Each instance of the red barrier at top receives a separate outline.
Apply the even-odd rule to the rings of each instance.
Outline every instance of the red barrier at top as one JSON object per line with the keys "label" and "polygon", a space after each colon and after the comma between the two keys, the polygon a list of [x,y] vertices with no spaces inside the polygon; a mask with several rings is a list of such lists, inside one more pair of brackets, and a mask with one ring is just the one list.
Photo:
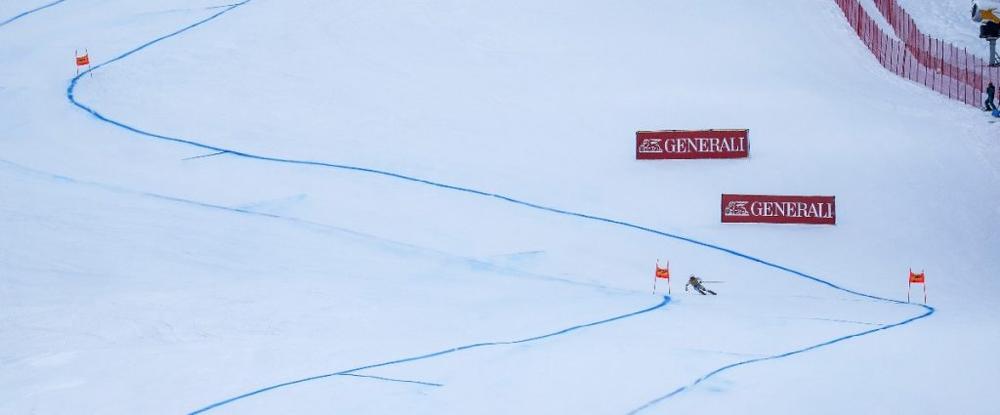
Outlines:
{"label": "red barrier at top", "polygon": [[835,0],[856,33],[882,66],[899,76],[920,84],[950,98],[980,108],[984,103],[984,91],[988,82],[1000,83],[1000,68],[989,66],[985,60],[968,51],[922,33],[910,15],[894,0],[874,0],[875,5],[891,26],[898,39],[884,32],[857,0]]}
{"label": "red barrier at top", "polygon": [[775,196],[753,195],[737,195],[723,194],[721,206],[722,223],[772,223],[795,224],[827,224],[832,225],[836,223],[835,197],[831,196]]}
{"label": "red barrier at top", "polygon": [[85,54],[85,55],[76,57],[76,62],[77,66],[85,66],[90,65],[89,56],[90,55]]}
{"label": "red barrier at top", "polygon": [[749,156],[748,130],[699,130],[695,131],[665,130],[663,131],[637,131],[636,136],[636,159],[694,159],[717,158],[745,158]]}

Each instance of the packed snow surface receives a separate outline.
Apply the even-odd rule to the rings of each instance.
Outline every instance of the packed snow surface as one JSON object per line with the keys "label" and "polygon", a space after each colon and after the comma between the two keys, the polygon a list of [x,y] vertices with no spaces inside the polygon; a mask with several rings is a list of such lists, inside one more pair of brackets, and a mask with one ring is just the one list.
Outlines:
{"label": "packed snow surface", "polygon": [[[972,3],[968,0],[937,0],[933,1],[919,0],[898,0],[899,4],[909,12],[922,32],[931,37],[942,40],[964,49],[988,62],[989,58],[989,49],[988,42],[984,39],[979,38],[979,27],[981,23],[975,22],[972,18]],[[1000,8],[1000,1],[978,1],[980,8]]]}
{"label": "packed snow surface", "polygon": [[[858,40],[833,1],[720,0],[702,8],[683,2],[248,1],[160,0],[41,1],[11,0],[0,9],[0,151],[0,414],[240,413],[816,413],[990,414],[1000,366],[1000,282],[993,276],[1000,267],[1000,141],[987,115],[885,72]],[[724,225],[718,222],[720,193],[836,195],[837,226]],[[635,130],[750,128],[750,158],[741,160],[634,161]],[[906,303],[907,271],[925,270],[930,308]],[[699,296],[682,288],[690,273],[708,280],[719,296]],[[674,282],[651,293],[655,260],[669,264]],[[75,77],[72,52],[88,50],[95,70]],[[935,9],[915,8],[919,23],[935,20]]]}

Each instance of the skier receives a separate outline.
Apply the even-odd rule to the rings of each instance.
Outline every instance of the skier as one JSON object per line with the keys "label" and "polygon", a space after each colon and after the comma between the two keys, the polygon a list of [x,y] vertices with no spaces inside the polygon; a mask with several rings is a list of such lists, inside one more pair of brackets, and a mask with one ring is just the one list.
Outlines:
{"label": "skier", "polygon": [[996,111],[997,109],[994,103],[995,91],[995,87],[991,81],[987,87],[986,91],[987,97],[985,103],[985,111]]}
{"label": "skier", "polygon": [[691,286],[702,295],[707,295],[706,292],[713,295],[717,295],[715,292],[704,287],[701,279],[692,274],[690,276],[688,281],[685,285],[685,291],[687,291],[689,285]]}

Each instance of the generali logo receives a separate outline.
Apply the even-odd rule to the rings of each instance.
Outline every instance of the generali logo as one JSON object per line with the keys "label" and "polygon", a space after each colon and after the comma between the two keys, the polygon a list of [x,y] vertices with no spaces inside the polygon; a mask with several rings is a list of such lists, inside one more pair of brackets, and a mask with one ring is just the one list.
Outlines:
{"label": "generali logo", "polygon": [[638,152],[646,154],[657,153],[661,153],[664,151],[661,143],[662,139],[658,139],[644,138],[638,147]]}
{"label": "generali logo", "polygon": [[671,130],[662,131],[637,131],[636,136],[636,159],[689,159],[712,158],[745,158],[749,156],[748,130],[697,130],[693,131]]}
{"label": "generali logo", "polygon": [[726,206],[724,215],[729,216],[751,216],[751,215],[747,207],[750,203],[749,201],[730,201]]}
{"label": "generali logo", "polygon": [[787,223],[810,224],[836,224],[835,198],[831,196],[777,196],[755,195],[733,195],[723,194],[722,199],[722,223]]}

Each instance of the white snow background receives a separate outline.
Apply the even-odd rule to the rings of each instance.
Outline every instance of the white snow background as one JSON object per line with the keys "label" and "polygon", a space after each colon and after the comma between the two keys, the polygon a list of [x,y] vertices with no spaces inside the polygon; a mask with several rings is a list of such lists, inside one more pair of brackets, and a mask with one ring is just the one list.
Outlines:
{"label": "white snow background", "polygon": [[[983,113],[892,75],[878,65],[831,0],[668,2],[251,1],[238,7],[205,0],[67,0],[60,2],[10,0],[0,4],[0,21],[52,4],[0,26],[0,413],[27,414],[329,413],[698,413],[839,414],[843,413],[996,414],[1000,339],[1000,186],[1000,128]],[[720,193],[836,195],[837,226],[724,225],[718,222]],[[751,158],[744,160],[634,161],[636,129],[750,128]],[[729,249],[863,294],[905,301],[907,269],[926,270],[932,316],[810,350],[813,346],[913,319],[928,312],[922,307],[863,297],[745,257],[628,226],[526,206],[492,195],[631,224]],[[72,94],[80,104],[130,128],[250,155],[366,168],[485,193],[478,194],[372,172],[251,158],[216,151],[144,135],[101,120],[68,100],[74,50],[87,48],[95,66],[137,50],[78,79]],[[525,340],[620,316],[627,317],[517,344],[494,344],[332,376],[326,375],[476,344]],[[675,279],[669,302],[650,291],[655,260],[669,261]],[[693,273],[712,281],[718,297],[702,297],[682,290],[683,279]],[[722,371],[666,399],[658,400],[722,367],[762,359]],[[919,24],[938,18],[934,8],[913,8]],[[201,25],[141,47],[222,12]],[[237,399],[240,395],[318,376]]]}

